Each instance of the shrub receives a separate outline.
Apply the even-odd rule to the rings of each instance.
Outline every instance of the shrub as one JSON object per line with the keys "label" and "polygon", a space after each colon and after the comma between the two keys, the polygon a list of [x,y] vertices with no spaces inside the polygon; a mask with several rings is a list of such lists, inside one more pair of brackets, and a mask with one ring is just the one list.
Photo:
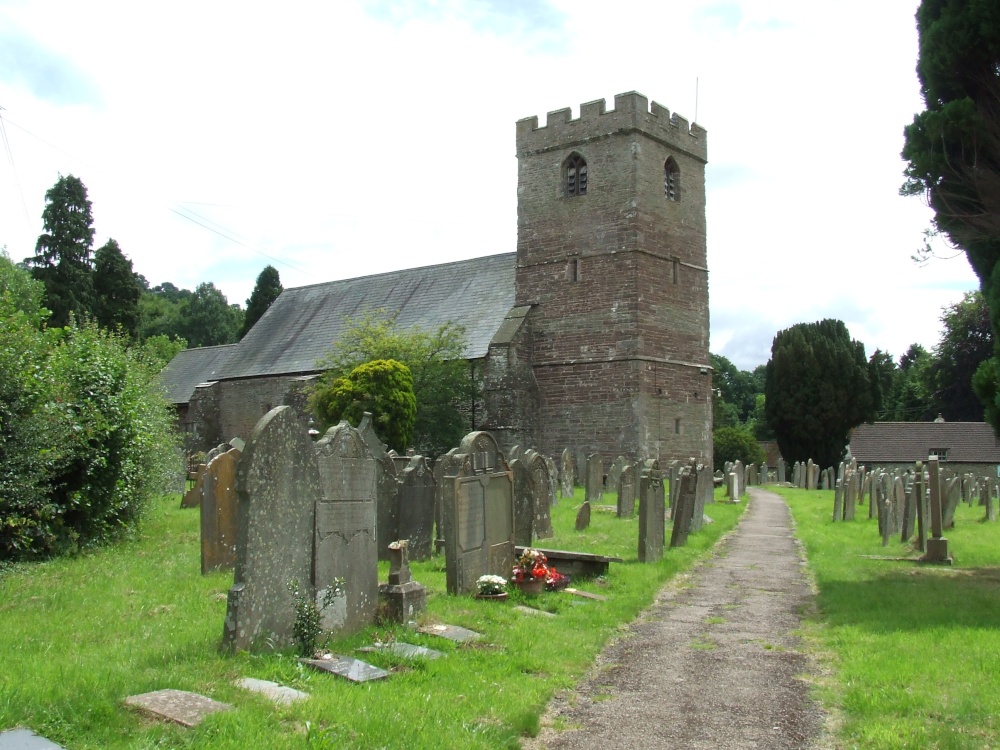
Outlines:
{"label": "shrub", "polygon": [[760,464],[766,459],[763,450],[753,435],[741,428],[726,427],[715,430],[713,434],[713,445],[714,465],[716,469],[721,469],[727,461],[734,462],[738,460],[745,464]]}

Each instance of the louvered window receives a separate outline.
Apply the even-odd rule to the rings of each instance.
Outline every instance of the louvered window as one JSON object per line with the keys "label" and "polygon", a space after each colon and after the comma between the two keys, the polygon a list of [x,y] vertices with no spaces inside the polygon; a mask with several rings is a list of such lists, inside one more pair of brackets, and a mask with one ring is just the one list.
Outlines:
{"label": "louvered window", "polygon": [[679,200],[680,185],[679,184],[679,171],[675,162],[672,157],[665,162],[664,171],[664,193],[667,199],[675,202]]}
{"label": "louvered window", "polygon": [[587,164],[583,157],[578,154],[572,154],[567,161],[565,173],[566,177],[566,193],[567,197],[584,195],[587,193],[588,179],[588,173]]}

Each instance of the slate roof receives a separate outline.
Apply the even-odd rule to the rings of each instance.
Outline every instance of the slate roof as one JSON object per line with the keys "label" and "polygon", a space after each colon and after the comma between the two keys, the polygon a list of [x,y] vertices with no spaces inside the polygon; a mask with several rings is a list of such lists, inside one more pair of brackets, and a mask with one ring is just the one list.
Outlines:
{"label": "slate roof", "polygon": [[389,312],[398,312],[397,324],[404,329],[415,325],[431,331],[449,320],[465,326],[468,341],[466,356],[472,360],[485,356],[490,342],[514,304],[515,252],[288,289],[283,292],[240,343],[214,378],[220,380],[317,372],[316,362],[323,357],[340,334],[346,316],[357,317],[369,310],[382,308]]}
{"label": "slate roof", "polygon": [[160,379],[166,390],[168,400],[175,404],[188,404],[196,386],[200,383],[217,379],[216,374],[236,348],[237,343],[218,346],[195,348],[180,351],[160,373]]}
{"label": "slate roof", "polygon": [[850,454],[861,463],[873,464],[924,461],[933,451],[947,450],[946,458],[947,462],[1000,464],[1000,446],[990,425],[983,422],[882,422],[871,424],[862,424],[853,430],[850,441]]}

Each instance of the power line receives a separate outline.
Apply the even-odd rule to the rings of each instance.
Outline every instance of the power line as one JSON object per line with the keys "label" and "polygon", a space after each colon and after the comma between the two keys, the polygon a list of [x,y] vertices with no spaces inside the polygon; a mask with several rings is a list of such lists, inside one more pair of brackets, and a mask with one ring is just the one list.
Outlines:
{"label": "power line", "polygon": [[2,112],[5,108],[0,105],[0,135],[2,137],[5,149],[13,174],[15,185],[18,191],[26,222],[26,226],[30,229],[31,224],[22,189],[18,177],[4,123]]}

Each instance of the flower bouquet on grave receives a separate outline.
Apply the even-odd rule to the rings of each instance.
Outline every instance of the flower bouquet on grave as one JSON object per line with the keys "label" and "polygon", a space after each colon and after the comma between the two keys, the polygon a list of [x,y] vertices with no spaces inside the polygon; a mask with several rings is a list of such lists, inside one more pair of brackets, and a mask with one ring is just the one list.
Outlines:
{"label": "flower bouquet on grave", "polygon": [[550,566],[545,555],[537,549],[527,548],[517,560],[512,571],[511,580],[523,593],[536,594],[541,592],[543,588],[554,590],[567,586],[570,582],[570,578],[558,572],[554,566]]}
{"label": "flower bouquet on grave", "polygon": [[507,582],[503,577],[495,575],[482,575],[477,580],[477,592],[475,596],[478,599],[501,601],[506,599],[508,595],[506,590]]}

